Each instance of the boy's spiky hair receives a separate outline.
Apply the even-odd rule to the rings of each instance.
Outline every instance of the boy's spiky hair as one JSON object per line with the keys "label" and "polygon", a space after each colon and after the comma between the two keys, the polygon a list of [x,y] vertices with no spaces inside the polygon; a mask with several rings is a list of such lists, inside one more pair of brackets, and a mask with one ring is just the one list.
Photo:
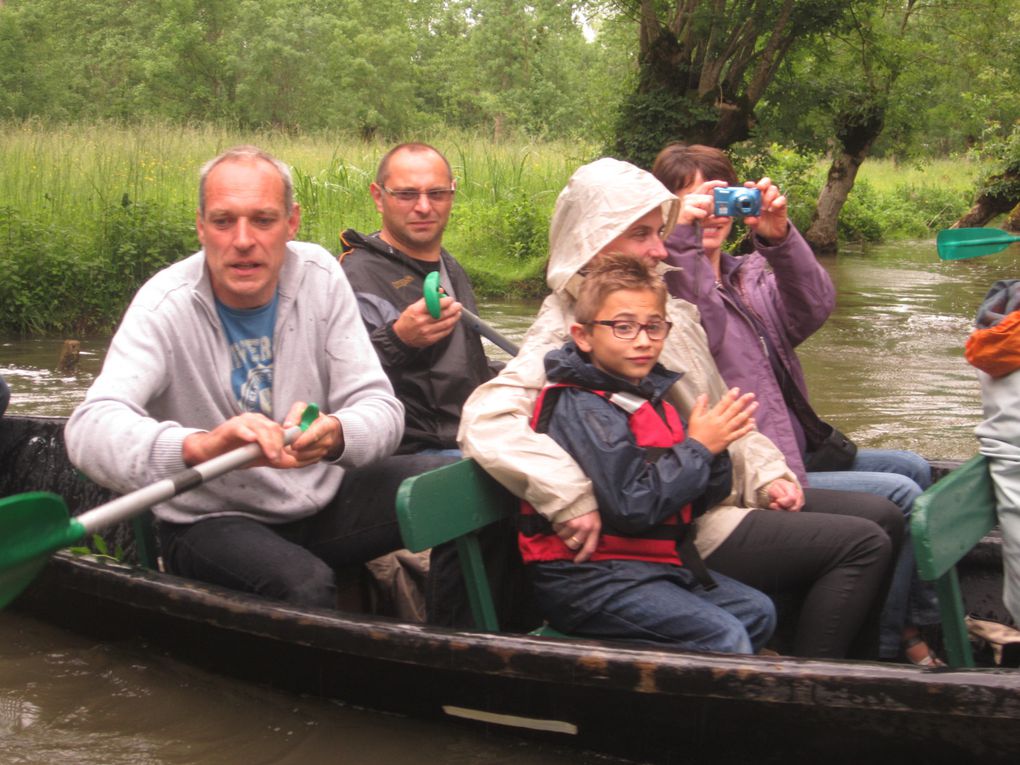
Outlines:
{"label": "boy's spiky hair", "polygon": [[584,324],[594,320],[599,310],[610,294],[622,290],[645,290],[653,292],[665,315],[667,292],[664,280],[654,269],[654,263],[647,258],[613,253],[605,253],[594,258],[588,267],[587,274],[579,291],[575,307],[575,322]]}

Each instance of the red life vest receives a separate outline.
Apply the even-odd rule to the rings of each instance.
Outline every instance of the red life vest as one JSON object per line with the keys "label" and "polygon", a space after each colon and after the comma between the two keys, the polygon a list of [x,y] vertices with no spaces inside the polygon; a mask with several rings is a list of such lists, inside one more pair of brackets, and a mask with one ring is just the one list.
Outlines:
{"label": "red life vest", "polygon": [[[637,535],[616,533],[604,525],[591,561],[628,559],[682,565],[677,549],[677,542],[683,526],[690,525],[692,518],[692,509],[689,502],[660,525],[646,530]],[[628,414],[628,423],[638,445],[649,450],[649,461],[653,462],[668,448],[682,441],[685,437],[682,423],[675,409],[666,402],[662,402],[664,417],[646,400],[630,394],[591,390],[595,394],[602,396]],[[573,560],[576,554],[555,533],[550,522],[542,516],[527,502],[522,500],[518,539],[520,551],[525,564],[542,561]],[[557,384],[546,386],[539,396],[531,422],[532,429],[543,432],[554,407],[558,389],[580,386]],[[546,399],[551,390],[554,394],[551,402]]]}

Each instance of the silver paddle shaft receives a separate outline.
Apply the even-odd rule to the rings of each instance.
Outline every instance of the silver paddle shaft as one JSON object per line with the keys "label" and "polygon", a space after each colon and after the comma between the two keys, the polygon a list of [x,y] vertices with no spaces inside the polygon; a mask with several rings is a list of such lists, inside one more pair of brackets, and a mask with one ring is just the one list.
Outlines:
{"label": "silver paddle shaft", "polygon": [[467,325],[480,335],[487,338],[500,348],[512,356],[517,356],[520,348],[483,321],[476,315],[462,306],[461,315],[462,321],[466,319]]}
{"label": "silver paddle shaft", "polygon": [[[87,533],[93,533],[134,516],[144,510],[233,470],[245,466],[259,457],[263,451],[258,443],[252,443],[213,458],[85,512],[75,517]],[[285,430],[284,443],[291,444],[302,432],[301,427],[295,426]]]}

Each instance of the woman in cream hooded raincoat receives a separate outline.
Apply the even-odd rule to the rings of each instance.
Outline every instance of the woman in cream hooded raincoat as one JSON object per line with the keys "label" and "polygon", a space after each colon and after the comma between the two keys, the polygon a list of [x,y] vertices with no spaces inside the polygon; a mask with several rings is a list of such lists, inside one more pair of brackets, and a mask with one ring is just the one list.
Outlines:
{"label": "woman in cream hooded raincoat", "polygon": [[[530,502],[578,552],[579,563],[590,555],[600,523],[591,483],[572,458],[548,436],[534,432],[528,423],[537,396],[545,384],[544,356],[568,340],[574,301],[585,264],[604,250],[617,248],[635,223],[660,209],[662,229],[642,253],[661,261],[666,255],[661,239],[673,229],[678,199],[648,173],[618,160],[602,159],[578,169],[559,196],[550,227],[550,253],[546,279],[553,293],[545,300],[515,359],[496,377],[476,389],[463,408],[459,440],[465,455],[475,459],[509,490]],[[706,513],[697,523],[697,548],[710,568],[768,593],[806,589],[793,643],[795,655],[842,658],[859,636],[877,637],[877,607],[886,586],[895,530],[903,524],[893,503],[869,495],[811,490],[808,510],[834,512],[835,502],[853,506],[857,517],[800,513],[804,495],[780,453],[761,433],[753,432],[730,446],[734,489],[728,500]],[[671,392],[671,402],[687,417],[698,395],[705,392],[714,403],[726,390],[714,363],[694,305],[671,298],[666,313],[674,325],[659,360],[665,367],[683,373]],[[869,653],[874,646],[858,644],[855,653]]]}

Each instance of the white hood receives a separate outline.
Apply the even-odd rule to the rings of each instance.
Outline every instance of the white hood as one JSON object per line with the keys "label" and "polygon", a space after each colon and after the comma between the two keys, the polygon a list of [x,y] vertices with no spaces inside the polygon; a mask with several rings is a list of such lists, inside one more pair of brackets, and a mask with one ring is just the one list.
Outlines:
{"label": "white hood", "polygon": [[678,199],[651,174],[631,164],[610,158],[603,158],[581,167],[573,174],[557,200],[550,225],[547,284],[555,293],[566,289],[572,296],[577,290],[570,285],[571,280],[592,258],[636,221],[658,206],[662,206],[664,223],[663,239],[673,231],[679,207]]}

